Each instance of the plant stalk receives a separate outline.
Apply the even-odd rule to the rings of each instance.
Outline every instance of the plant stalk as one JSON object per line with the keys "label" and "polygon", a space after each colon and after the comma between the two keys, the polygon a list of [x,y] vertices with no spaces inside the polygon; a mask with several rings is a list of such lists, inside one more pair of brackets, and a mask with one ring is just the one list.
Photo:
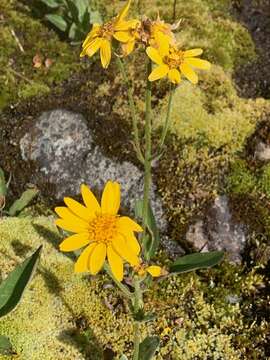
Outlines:
{"label": "plant stalk", "polygon": [[[142,294],[141,290],[140,283],[139,279],[135,276],[134,281],[134,309],[135,315],[143,306]],[[134,319],[134,347],[133,360],[139,360],[139,354],[140,336],[140,325],[138,321]]]}

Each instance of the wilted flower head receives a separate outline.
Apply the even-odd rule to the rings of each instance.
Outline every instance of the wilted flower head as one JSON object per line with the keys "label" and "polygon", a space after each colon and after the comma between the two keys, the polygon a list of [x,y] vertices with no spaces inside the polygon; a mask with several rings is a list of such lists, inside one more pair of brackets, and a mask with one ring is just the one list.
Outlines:
{"label": "wilted flower head", "polygon": [[130,38],[128,42],[121,44],[124,56],[129,55],[134,49],[136,43],[142,44],[146,47],[150,45],[157,48],[158,44],[157,43],[159,34],[163,34],[164,36],[170,44],[175,44],[175,38],[172,30],[176,30],[180,23],[171,25],[162,21],[158,14],[157,20],[152,20],[144,16],[141,21],[135,20],[129,30]]}
{"label": "wilted flower head", "polygon": [[123,280],[123,262],[127,261],[130,265],[135,266],[139,265],[140,261],[138,256],[140,251],[140,246],[133,232],[139,232],[143,231],[142,227],[128,217],[118,215],[118,211],[120,206],[120,185],[116,182],[108,181],[104,189],[100,205],[94,195],[86,185],[81,186],[82,197],[85,205],[83,205],[69,197],[63,198],[67,207],[57,207],[55,210],[61,219],[56,219],[56,225],[65,230],[75,233],[64,240],[60,245],[60,250],[65,251],[73,251],[85,247],[78,259],[75,265],[75,272],[83,272],[88,271],[95,276],[102,268],[106,258],[107,258],[113,274],[118,281]]}
{"label": "wilted flower head", "polygon": [[141,262],[136,266],[134,267],[134,271],[140,276],[144,276],[148,273],[153,277],[159,277],[167,274],[167,271],[159,266],[155,265],[151,265],[149,266]]}
{"label": "wilted flower head", "polygon": [[82,57],[86,55],[90,57],[94,55],[100,49],[100,55],[101,61],[103,68],[107,68],[110,62],[111,58],[111,48],[113,39],[115,39],[122,43],[125,43],[131,40],[131,37],[128,30],[134,25],[134,20],[125,21],[130,6],[131,0],[129,0],[118,15],[110,21],[102,25],[94,24],[92,29],[87,36],[82,46],[83,49],[80,55]]}
{"label": "wilted flower head", "polygon": [[197,56],[201,55],[203,51],[202,49],[193,49],[185,51],[181,50],[176,46],[170,45],[167,39],[164,35],[160,34],[158,36],[158,46],[159,47],[155,48],[151,46],[146,49],[147,54],[152,61],[158,65],[152,72],[149,76],[149,81],[154,81],[167,76],[172,83],[177,84],[181,81],[181,74],[183,74],[188,80],[194,84],[197,84],[198,80],[198,77],[193,68],[204,69],[206,70],[210,68],[211,65],[208,61],[197,58]]}

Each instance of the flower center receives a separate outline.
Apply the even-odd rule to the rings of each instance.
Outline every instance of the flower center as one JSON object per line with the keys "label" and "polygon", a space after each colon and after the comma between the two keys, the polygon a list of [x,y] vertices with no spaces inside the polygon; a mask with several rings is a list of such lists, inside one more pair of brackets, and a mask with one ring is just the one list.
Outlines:
{"label": "flower center", "polygon": [[172,47],[171,47],[168,55],[164,57],[163,62],[168,65],[170,69],[174,69],[177,68],[183,63],[184,59],[183,52]]}
{"label": "flower center", "polygon": [[117,233],[117,216],[113,215],[105,214],[98,214],[89,224],[89,235],[91,240],[97,242],[102,242],[106,244],[107,245],[111,242]]}
{"label": "flower center", "polygon": [[99,35],[100,37],[109,39],[113,36],[114,30],[114,25],[113,21],[111,21],[106,23],[100,28],[98,36]]}

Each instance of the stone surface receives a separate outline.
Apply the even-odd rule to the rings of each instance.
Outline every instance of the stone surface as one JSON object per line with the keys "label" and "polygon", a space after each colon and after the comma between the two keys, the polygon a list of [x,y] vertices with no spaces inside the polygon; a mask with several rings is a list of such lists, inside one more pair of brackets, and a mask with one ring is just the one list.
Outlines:
{"label": "stone surface", "polygon": [[[20,142],[20,147],[22,156],[25,161],[34,161],[37,165],[39,169],[39,174],[33,174],[31,181],[38,184],[38,180],[40,176],[46,179],[48,183],[53,184],[54,197],[60,201],[65,196],[73,196],[80,194],[80,185],[84,183],[88,184],[92,189],[101,191],[107,180],[116,180],[121,184],[122,206],[130,212],[134,209],[134,203],[136,199],[142,198],[143,194],[143,172],[130,162],[126,161],[121,163],[104,155],[101,148],[95,145],[93,138],[82,115],[65,110],[60,109],[43,113],[36,121],[29,130],[22,138]],[[154,187],[151,192],[152,206],[161,230],[166,228],[166,221],[164,217],[161,201],[155,193]]]}
{"label": "stone surface", "polygon": [[236,263],[240,263],[242,258],[241,253],[243,252],[246,241],[244,226],[233,221],[230,211],[227,196],[223,195],[216,198],[213,205],[209,210],[204,220],[199,220],[188,229],[186,236],[187,241],[193,245],[196,249],[201,251],[220,250],[225,250],[228,254],[229,260]]}
{"label": "stone surface", "polygon": [[257,143],[255,150],[255,156],[258,160],[263,161],[269,161],[270,159],[270,145],[265,144],[265,143],[261,141]]}

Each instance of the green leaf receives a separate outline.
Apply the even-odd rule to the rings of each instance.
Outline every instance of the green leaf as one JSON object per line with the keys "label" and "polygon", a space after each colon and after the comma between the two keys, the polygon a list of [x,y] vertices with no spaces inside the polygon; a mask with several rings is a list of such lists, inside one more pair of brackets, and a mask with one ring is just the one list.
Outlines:
{"label": "green leaf", "polygon": [[5,335],[0,335],[0,354],[8,356],[8,355],[12,355],[13,351],[12,349],[12,345],[8,337],[4,336]]}
{"label": "green leaf", "polygon": [[39,0],[42,2],[46,5],[51,8],[56,8],[60,6],[59,2],[55,0]]}
{"label": "green leaf", "polygon": [[78,12],[78,18],[80,22],[80,24],[83,20],[85,13],[89,13],[88,12],[89,1],[87,0],[77,0],[76,3],[75,2]]}
{"label": "green leaf", "polygon": [[69,39],[74,40],[76,37],[76,33],[77,27],[75,23],[72,23],[72,24],[69,30]]}
{"label": "green leaf", "polygon": [[213,251],[215,252],[197,253],[196,253],[184,256],[177,259],[174,263],[170,265],[170,272],[173,273],[180,273],[187,272],[195,270],[202,268],[206,268],[211,267],[219,263],[222,259],[224,255],[225,254],[221,251]]}
{"label": "green leaf", "polygon": [[56,14],[49,14],[44,17],[57,28],[61,31],[64,32],[67,30],[67,26],[68,26],[67,22],[60,16]]}
{"label": "green leaf", "polygon": [[146,337],[143,341],[139,346],[139,359],[142,360],[148,360],[152,359],[159,345],[160,340],[159,339],[157,336],[152,336],[154,337]]}
{"label": "green leaf", "polygon": [[22,297],[24,291],[27,285],[30,281],[33,275],[36,268],[39,257],[42,247],[41,245],[33,254],[22,263],[17,266],[0,285],[0,318],[6,315],[10,312],[15,309]]}
{"label": "green leaf", "polygon": [[36,189],[29,189],[22,193],[21,197],[14,202],[10,208],[8,212],[10,216],[14,216],[25,208],[37,195],[39,191]]}
{"label": "green leaf", "polygon": [[[148,211],[148,215],[146,221],[147,228],[149,233],[145,235],[143,241],[144,255],[146,260],[150,260],[156,253],[158,249],[160,242],[160,237],[159,232],[153,212],[152,208],[151,207],[149,203]],[[143,215],[143,200],[138,200],[135,204],[135,213],[136,217],[142,219]]]}

